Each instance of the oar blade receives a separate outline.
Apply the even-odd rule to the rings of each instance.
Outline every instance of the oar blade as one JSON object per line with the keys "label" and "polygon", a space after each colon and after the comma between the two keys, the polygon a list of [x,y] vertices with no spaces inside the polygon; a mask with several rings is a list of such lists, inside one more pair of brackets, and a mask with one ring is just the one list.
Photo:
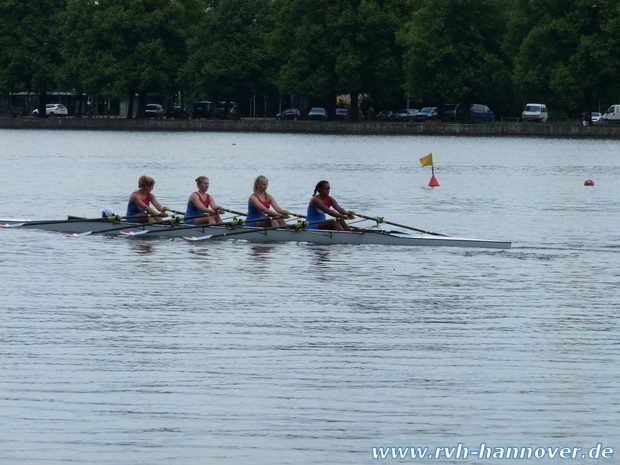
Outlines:
{"label": "oar blade", "polygon": [[127,236],[134,236],[146,234],[150,232],[149,230],[143,230],[139,231],[121,231],[120,234]]}
{"label": "oar blade", "polygon": [[93,231],[85,231],[87,232],[77,233],[65,233],[65,236],[70,237],[78,237],[87,236],[93,234]]}
{"label": "oar blade", "polygon": [[184,237],[182,238],[188,241],[202,241],[210,239],[214,235],[206,235],[204,236],[198,236]]}

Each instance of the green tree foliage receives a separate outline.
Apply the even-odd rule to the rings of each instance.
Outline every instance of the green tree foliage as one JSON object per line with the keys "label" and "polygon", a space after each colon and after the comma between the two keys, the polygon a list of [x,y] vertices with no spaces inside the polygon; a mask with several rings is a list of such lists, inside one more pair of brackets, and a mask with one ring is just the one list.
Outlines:
{"label": "green tree foliage", "polygon": [[265,34],[271,28],[269,4],[271,0],[218,0],[211,3],[194,36],[188,41],[189,57],[181,72],[180,81],[183,88],[191,89],[191,96],[197,99],[208,96],[220,101],[246,100],[256,95],[274,94],[271,83],[272,66],[265,48]]}
{"label": "green tree foliage", "polygon": [[617,94],[619,86],[618,75],[620,68],[620,36],[619,32],[620,2],[616,0],[519,0],[512,37],[522,37],[519,46],[514,68],[514,81],[523,96],[534,96],[541,99],[549,98],[566,107],[580,107],[591,111],[593,96]]}
{"label": "green tree foliage", "polygon": [[471,103],[490,101],[505,93],[510,76],[509,62],[502,49],[508,18],[508,0],[421,0],[416,3],[415,10],[398,37],[406,50],[404,58],[403,68],[406,78],[406,89],[409,96],[417,101],[437,104],[443,102],[464,103],[467,112]]}
{"label": "green tree foliage", "polygon": [[64,39],[62,51],[66,63],[62,70],[61,80],[67,88],[72,85],[91,94],[100,95],[106,98],[119,98],[126,95],[133,96],[136,92],[140,96],[138,117],[142,116],[147,92],[169,92],[174,91],[178,70],[186,58],[186,41],[192,25],[199,20],[204,8],[204,2],[197,0],[68,0],[66,12],[62,15]]}
{"label": "green tree foliage", "polygon": [[395,33],[402,23],[403,13],[405,9],[404,2],[400,0],[273,0],[275,25],[269,41],[271,53],[282,62],[277,81],[282,93],[303,93],[312,98],[329,100],[331,105],[335,104],[335,94],[350,93],[352,97],[351,106],[357,108],[356,100],[359,93],[373,93],[379,96],[386,96],[403,83],[399,72],[401,51],[396,44]]}
{"label": "green tree foliage", "polygon": [[64,6],[64,0],[0,0],[0,89],[1,93],[16,92],[33,92],[42,96],[39,103],[39,114],[45,117],[45,95],[48,91],[55,90],[55,70],[62,61],[58,51],[59,39],[57,24],[57,16]]}

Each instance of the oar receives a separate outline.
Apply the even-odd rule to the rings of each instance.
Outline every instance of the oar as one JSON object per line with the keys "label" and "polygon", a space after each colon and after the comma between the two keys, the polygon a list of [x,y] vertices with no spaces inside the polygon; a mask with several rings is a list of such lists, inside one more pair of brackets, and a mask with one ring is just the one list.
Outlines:
{"label": "oar", "polygon": [[391,222],[385,220],[381,217],[372,217],[366,216],[355,212],[355,216],[356,216],[374,221],[378,223],[388,224],[399,227],[424,233],[439,236],[443,236],[448,237],[447,235],[423,230],[403,225]]}
{"label": "oar", "polygon": [[118,227],[95,231],[88,231],[80,233],[64,233],[68,237],[78,237],[109,232],[125,230],[136,228],[145,227],[156,224],[170,224],[181,223],[181,221],[189,219],[200,218],[205,216],[209,216],[209,214],[204,215],[195,216],[187,217],[174,217],[167,220],[163,220],[149,223],[134,223]]}
{"label": "oar", "polygon": [[201,241],[220,238],[251,233],[260,233],[264,231],[279,229],[286,229],[290,228],[297,229],[305,229],[308,225],[320,224],[339,221],[339,218],[334,218],[325,220],[310,222],[306,222],[300,221],[296,223],[292,224],[283,225],[261,228],[247,230],[221,234],[189,237],[184,237],[185,240],[192,241]]}
{"label": "oar", "polygon": [[176,214],[185,215],[185,212],[178,211],[167,208],[166,209],[166,210]]}
{"label": "oar", "polygon": [[[210,224],[192,225],[180,225],[174,228],[176,230],[184,230],[199,229],[207,227],[220,226],[240,226],[244,224],[244,220],[232,220],[232,221],[217,223]],[[161,230],[142,230],[140,231],[121,231],[121,234],[127,236],[135,236],[147,234],[152,233],[161,233]],[[156,223],[150,223],[151,225]]]}
{"label": "oar", "polygon": [[26,225],[31,226],[54,224],[73,223],[87,222],[110,221],[110,222],[119,221],[123,219],[128,219],[145,218],[152,217],[158,215],[143,215],[141,216],[115,216],[91,218],[69,218],[66,220],[52,220],[36,221],[38,220],[24,222],[20,223],[6,223],[0,224],[0,227],[18,227]]}
{"label": "oar", "polygon": [[224,208],[223,210],[227,212],[232,213],[238,215],[247,216],[247,213],[245,213],[229,209]]}

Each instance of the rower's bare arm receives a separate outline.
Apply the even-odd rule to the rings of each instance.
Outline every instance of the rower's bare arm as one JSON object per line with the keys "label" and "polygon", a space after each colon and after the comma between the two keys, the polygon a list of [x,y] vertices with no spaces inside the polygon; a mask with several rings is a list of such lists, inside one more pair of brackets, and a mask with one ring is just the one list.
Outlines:
{"label": "rower's bare arm", "polygon": [[277,202],[274,197],[270,195],[270,199],[272,208],[274,209],[277,214],[282,216],[286,219],[290,218],[289,217],[289,212],[282,209]]}

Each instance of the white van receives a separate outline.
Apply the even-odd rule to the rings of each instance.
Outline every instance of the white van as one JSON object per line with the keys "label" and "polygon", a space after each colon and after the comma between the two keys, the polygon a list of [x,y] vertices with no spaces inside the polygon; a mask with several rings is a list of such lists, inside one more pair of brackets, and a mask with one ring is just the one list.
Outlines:
{"label": "white van", "polygon": [[620,122],[620,104],[615,104],[610,107],[605,114],[604,114],[600,117],[600,121],[604,123],[615,122]]}
{"label": "white van", "polygon": [[547,108],[545,104],[533,103],[528,103],[522,113],[522,117],[524,121],[533,121],[546,122],[548,118],[548,112]]}

